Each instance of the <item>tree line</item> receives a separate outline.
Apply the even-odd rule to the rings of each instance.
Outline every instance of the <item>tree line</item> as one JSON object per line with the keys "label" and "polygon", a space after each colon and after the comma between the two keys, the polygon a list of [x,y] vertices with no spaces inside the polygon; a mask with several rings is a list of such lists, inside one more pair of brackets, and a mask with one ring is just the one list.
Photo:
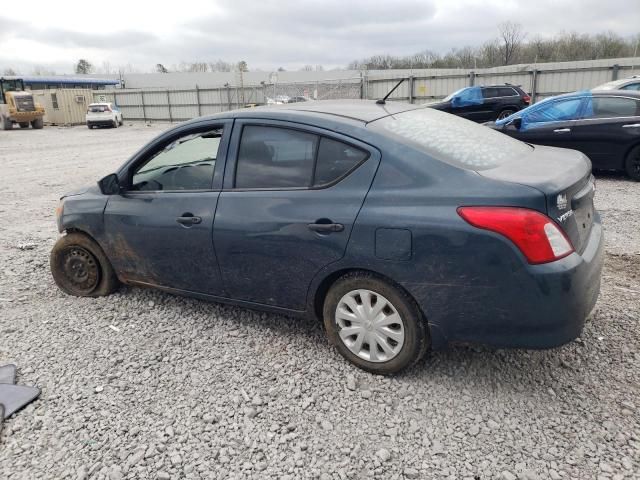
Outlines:
{"label": "tree line", "polygon": [[562,33],[553,38],[534,37],[530,39],[520,24],[509,22],[498,25],[498,36],[477,47],[467,46],[460,48],[454,48],[443,55],[426,49],[409,56],[375,55],[364,59],[352,61],[347,68],[355,70],[376,69],[445,68],[485,68],[516,64],[525,64],[629,57],[637,56],[640,42],[640,33],[631,38],[624,38],[613,32],[594,34],[581,34],[574,32]]}

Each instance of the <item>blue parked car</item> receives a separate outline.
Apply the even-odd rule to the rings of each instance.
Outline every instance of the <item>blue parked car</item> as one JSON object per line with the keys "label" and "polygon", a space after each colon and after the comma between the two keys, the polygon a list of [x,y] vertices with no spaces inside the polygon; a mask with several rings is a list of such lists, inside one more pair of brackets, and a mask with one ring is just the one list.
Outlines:
{"label": "blue parked car", "polygon": [[139,151],[118,170],[91,187],[62,197],[57,218],[59,231],[64,233],[50,254],[53,277],[63,292],[83,296],[108,295],[121,283],[158,288],[168,292],[292,315],[313,315],[323,320],[329,338],[343,356],[363,369],[380,374],[394,373],[418,361],[428,351],[455,342],[479,342],[506,347],[545,348],[561,345],[579,336],[599,292],[603,253],[603,233],[599,215],[593,207],[594,184],[589,160],[579,152],[548,147],[534,147],[475,123],[433,109],[398,103],[382,105],[367,101],[318,101],[229,112],[193,120],[168,130]]}

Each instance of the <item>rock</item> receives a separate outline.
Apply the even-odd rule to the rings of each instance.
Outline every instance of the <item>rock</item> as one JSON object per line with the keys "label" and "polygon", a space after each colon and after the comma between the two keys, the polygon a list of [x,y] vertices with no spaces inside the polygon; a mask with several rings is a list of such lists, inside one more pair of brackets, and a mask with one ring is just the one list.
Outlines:
{"label": "rock", "polygon": [[263,401],[261,397],[256,395],[251,401],[252,405],[257,406],[261,406],[263,405]]}
{"label": "rock", "polygon": [[86,466],[81,466],[77,471],[76,476],[76,480],[87,480],[88,476],[88,470]]}
{"label": "rock", "polygon": [[468,430],[469,435],[474,436],[474,437],[478,435],[480,431],[480,429],[478,425],[472,425]]}
{"label": "rock", "polygon": [[376,452],[376,456],[383,462],[388,462],[391,458],[391,453],[385,448],[381,448]]}
{"label": "rock", "polygon": [[361,392],[361,397],[365,399],[368,399],[372,397],[372,392],[369,390],[365,390]]}
{"label": "rock", "polygon": [[357,387],[355,377],[352,375],[348,375],[347,378],[346,384],[346,388],[352,391],[355,391]]}
{"label": "rock", "polygon": [[99,393],[103,392],[104,388],[101,384],[100,386],[96,386],[95,389],[95,393]]}
{"label": "rock", "polygon": [[333,425],[328,421],[324,420],[321,422],[321,426],[323,430],[328,431],[333,430]]}
{"label": "rock", "polygon": [[506,470],[501,473],[501,480],[517,480],[517,478],[514,474],[509,471]]}
{"label": "rock", "polygon": [[137,464],[144,458],[145,454],[145,450],[143,449],[139,449],[134,452],[134,453],[130,455],[127,461],[128,465],[135,465]]}
{"label": "rock", "polygon": [[168,473],[164,471],[159,471],[157,474],[157,479],[160,480],[170,480],[171,477],[170,477],[169,473]]}
{"label": "rock", "polygon": [[404,476],[409,479],[415,479],[419,477],[419,473],[418,470],[409,467],[404,469]]}

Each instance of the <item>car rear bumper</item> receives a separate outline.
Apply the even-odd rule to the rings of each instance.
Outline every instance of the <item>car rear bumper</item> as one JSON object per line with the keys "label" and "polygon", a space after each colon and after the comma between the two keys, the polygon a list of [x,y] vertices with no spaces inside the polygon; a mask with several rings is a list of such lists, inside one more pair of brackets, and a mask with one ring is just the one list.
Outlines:
{"label": "car rear bumper", "polygon": [[114,122],[114,120],[110,118],[108,119],[97,119],[87,120],[86,123],[89,126],[112,126]]}
{"label": "car rear bumper", "polygon": [[581,254],[574,253],[553,263],[538,265],[526,265],[517,271],[505,272],[504,279],[499,285],[476,287],[466,286],[441,286],[438,292],[432,292],[424,302],[419,299],[431,326],[434,349],[450,343],[479,343],[508,348],[551,348],[565,344],[580,336],[586,319],[594,308],[600,289],[601,274],[604,260],[604,236],[600,219],[596,212],[588,243]]}

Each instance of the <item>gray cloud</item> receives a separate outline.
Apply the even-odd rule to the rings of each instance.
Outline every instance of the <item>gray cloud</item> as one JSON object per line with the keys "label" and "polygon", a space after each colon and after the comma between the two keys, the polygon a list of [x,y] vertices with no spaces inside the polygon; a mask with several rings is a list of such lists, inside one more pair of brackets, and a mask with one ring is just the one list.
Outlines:
{"label": "gray cloud", "polygon": [[[68,49],[70,64],[76,59],[75,48],[86,47],[98,48],[113,65],[134,64],[147,71],[158,62],[169,65],[183,61],[206,61],[221,58],[231,61],[246,60],[251,68],[296,68],[304,64],[345,65],[350,61],[376,54],[406,55],[429,49],[441,53],[455,47],[476,46],[497,37],[497,25],[506,20],[520,22],[530,38],[537,36],[550,37],[562,32],[597,33],[610,30],[624,37],[640,33],[640,8],[631,7],[629,0],[540,0],[523,7],[521,2],[451,2],[444,11],[437,0],[397,0],[393,2],[377,2],[369,0],[314,0],[280,1],[221,0],[216,4],[219,12],[176,27],[160,35],[141,31],[126,31],[108,35],[80,33],[55,28],[45,29],[0,18],[0,68],[2,64],[2,40],[8,36],[18,36],[48,44],[57,44]],[[46,64],[46,59],[31,59],[35,63]]]}

